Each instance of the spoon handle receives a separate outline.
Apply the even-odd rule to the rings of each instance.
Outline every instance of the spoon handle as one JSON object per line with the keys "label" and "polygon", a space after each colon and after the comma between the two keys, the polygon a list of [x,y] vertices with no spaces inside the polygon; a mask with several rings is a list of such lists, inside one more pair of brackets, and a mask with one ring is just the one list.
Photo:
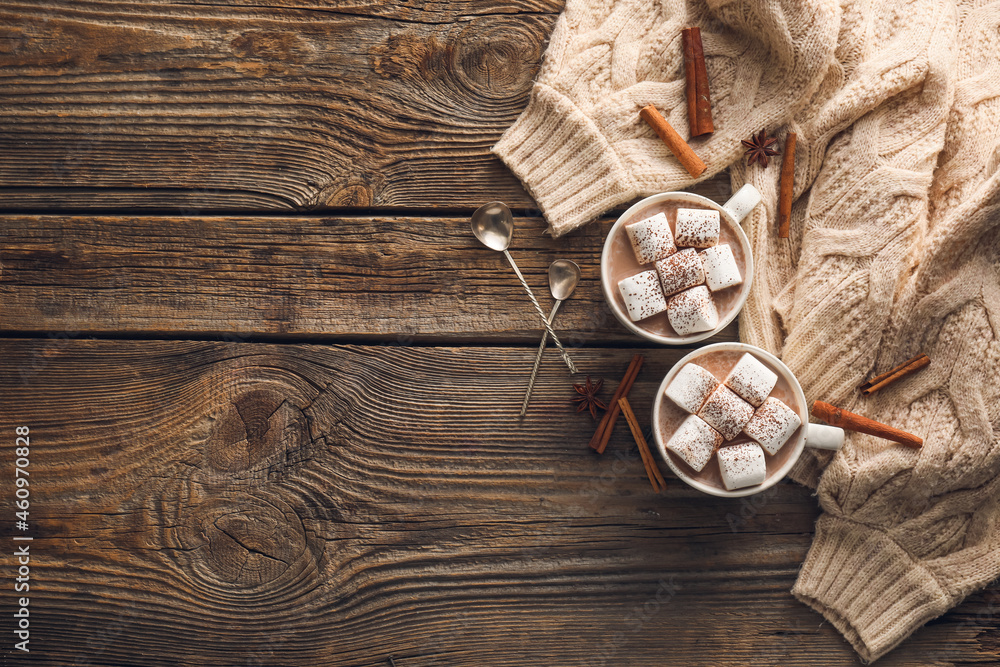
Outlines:
{"label": "spoon handle", "polygon": [[[520,416],[524,418],[536,379],[543,353],[546,347],[548,336],[547,329],[543,334],[536,356],[526,392],[521,409]],[[562,300],[557,300],[553,306],[548,317],[547,322],[551,325],[558,310],[562,303]]]}
{"label": "spoon handle", "polygon": [[530,298],[539,316],[545,325],[546,330],[552,338],[559,350],[565,363],[572,373],[577,373],[578,371],[555,332],[552,328],[532,291],[514,261],[508,250],[503,250],[504,253],[515,272],[522,285]]}

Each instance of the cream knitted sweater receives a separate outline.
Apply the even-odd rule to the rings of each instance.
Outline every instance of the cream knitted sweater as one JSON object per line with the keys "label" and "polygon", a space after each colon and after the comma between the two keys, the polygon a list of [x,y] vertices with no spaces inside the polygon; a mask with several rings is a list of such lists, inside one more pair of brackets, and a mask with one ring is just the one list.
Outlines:
{"label": "cream knitted sweater", "polygon": [[[730,166],[734,188],[752,182],[764,195],[764,203],[745,223],[759,273],[741,317],[740,338],[779,354],[799,377],[809,400],[820,398],[925,437],[923,450],[913,450],[852,433],[843,451],[827,457],[807,451],[793,475],[816,488],[824,513],[792,593],[835,624],[867,662],[878,658],[924,624],[1000,574],[1000,141],[1000,3],[968,0],[692,0],[569,0],[556,26],[528,107],[494,148],[536,198],[557,236],[583,224],[610,208],[644,195],[689,186],[692,181],[638,114],[640,107],[654,103],[683,136],[687,130],[680,29],[700,25],[706,52],[716,133],[690,142],[709,167],[704,179]],[[778,167],[742,166],[740,140],[761,129],[798,133],[791,239],[778,239],[775,230]],[[930,368],[866,399],[854,389],[864,379],[922,351],[933,359]]]}

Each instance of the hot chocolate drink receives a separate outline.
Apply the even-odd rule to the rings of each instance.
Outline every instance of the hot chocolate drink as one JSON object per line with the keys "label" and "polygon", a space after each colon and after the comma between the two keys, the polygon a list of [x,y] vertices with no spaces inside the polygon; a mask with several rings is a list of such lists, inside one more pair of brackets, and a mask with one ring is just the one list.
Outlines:
{"label": "hot chocolate drink", "polygon": [[[797,451],[796,442],[803,428],[799,421],[802,410],[790,380],[767,360],[741,350],[709,350],[693,357],[677,372],[667,390],[658,396],[658,423],[653,424],[657,440],[665,445],[665,449],[672,462],[689,477],[720,489],[727,490],[722,469],[730,485],[759,484],[780,470]],[[751,468],[758,465],[762,457],[766,472],[755,473]],[[714,448],[715,456],[705,457],[705,446]],[[720,459],[717,453],[725,450],[728,457]],[[748,446],[731,450],[727,448],[744,444]]]}
{"label": "hot chocolate drink", "polygon": [[[749,289],[744,251],[737,232],[719,206],[678,199],[667,199],[639,209],[615,229],[609,241],[608,272],[615,301],[637,327],[659,336],[676,337],[713,329],[718,322],[727,321],[734,310],[739,307],[743,290]],[[628,303],[619,286],[622,281],[650,270],[657,270],[664,289],[676,294],[700,284],[709,290],[715,308],[696,309],[681,298],[672,310],[655,308],[650,305],[657,297],[653,294],[637,297],[632,283],[625,283],[632,290],[626,290],[635,303]],[[670,314],[673,310],[675,322],[693,323],[692,330],[679,332],[671,323]],[[670,236],[656,229],[665,222],[669,226]],[[697,268],[688,261],[688,255],[697,255]],[[633,316],[654,311],[653,315],[638,319]],[[678,213],[681,209],[681,228],[678,236]],[[736,279],[726,268],[740,273]],[[640,263],[640,257],[652,261]],[[663,292],[669,302],[672,295]]]}

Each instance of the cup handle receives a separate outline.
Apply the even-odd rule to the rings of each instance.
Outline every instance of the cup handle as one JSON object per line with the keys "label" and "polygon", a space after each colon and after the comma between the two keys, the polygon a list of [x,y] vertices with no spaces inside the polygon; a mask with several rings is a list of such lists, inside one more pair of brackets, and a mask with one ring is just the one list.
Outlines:
{"label": "cup handle", "polygon": [[841,449],[844,443],[845,437],[845,433],[842,428],[830,426],[822,424],[808,423],[806,426],[806,435],[805,446],[812,448],[836,451]]}
{"label": "cup handle", "polygon": [[722,207],[739,223],[749,214],[749,212],[761,202],[762,198],[761,194],[755,187],[748,183],[738,190]]}

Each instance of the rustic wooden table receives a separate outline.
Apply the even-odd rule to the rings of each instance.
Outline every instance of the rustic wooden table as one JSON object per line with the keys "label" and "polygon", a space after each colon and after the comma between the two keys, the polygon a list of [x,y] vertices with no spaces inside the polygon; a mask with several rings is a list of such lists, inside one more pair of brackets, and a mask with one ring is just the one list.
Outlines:
{"label": "rustic wooden table", "polygon": [[[557,320],[583,371],[608,379],[607,398],[637,348],[648,356],[631,401],[644,417],[659,379],[686,350],[645,349],[614,320],[600,298],[596,263],[608,219],[557,242],[546,236],[534,203],[488,149],[522,109],[561,3],[555,0],[416,2],[106,2],[25,0],[0,4],[0,187],[4,196],[0,245],[0,480],[4,561],[3,664],[130,665],[854,665],[858,658],[833,628],[789,595],[819,512],[809,490],[789,482],[746,502],[708,498],[669,477],[666,493],[654,496],[622,420],[603,458],[586,448],[595,424],[570,408],[571,379],[550,351],[527,420],[515,419],[539,335],[536,317],[501,256],[479,248],[468,229],[470,211],[491,198],[507,201],[519,215],[513,253],[544,301],[546,266],[558,256],[578,261],[585,279]],[[994,665],[1000,662],[999,589],[991,587],[919,631],[880,665]],[[14,549],[28,543],[30,553],[30,654],[14,650]],[[15,427],[30,427],[28,531],[15,526]],[[699,189],[721,200],[729,190],[724,177]]]}

